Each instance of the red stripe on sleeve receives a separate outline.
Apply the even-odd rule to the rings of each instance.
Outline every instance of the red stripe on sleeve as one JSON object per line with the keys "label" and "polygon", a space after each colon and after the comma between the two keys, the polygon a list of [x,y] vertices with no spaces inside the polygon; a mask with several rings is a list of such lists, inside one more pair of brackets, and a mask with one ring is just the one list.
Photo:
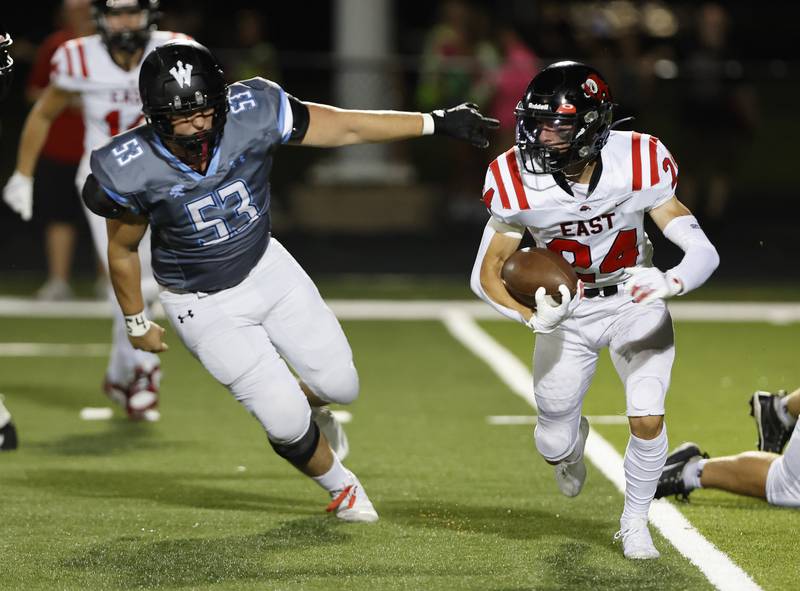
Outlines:
{"label": "red stripe on sleeve", "polygon": [[489,188],[484,194],[482,199],[484,203],[487,208],[490,208],[492,199],[493,199],[494,193],[495,192],[493,188]]}
{"label": "red stripe on sleeve", "polygon": [[493,175],[500,194],[501,204],[504,209],[510,209],[510,202],[505,188],[502,179],[499,168],[499,164],[498,160],[494,160],[489,167]]}
{"label": "red stripe on sleeve", "polygon": [[641,140],[641,134],[637,132],[632,132],[632,175],[633,173],[632,188],[634,191],[642,189],[642,166],[640,146]]}
{"label": "red stripe on sleeve", "polygon": [[76,42],[77,44],[80,61],[81,71],[83,78],[88,78],[88,71],[85,53],[82,42],[79,38]]}
{"label": "red stripe on sleeve", "polygon": [[72,77],[74,73],[73,69],[71,52],[68,45],[64,45],[64,51],[66,56],[67,64],[67,76]]}
{"label": "red stripe on sleeve", "polygon": [[657,146],[658,138],[650,135],[649,142],[650,177],[650,186],[656,186],[660,179],[657,160]]}
{"label": "red stripe on sleeve", "polygon": [[506,152],[506,160],[509,168],[510,174],[520,210],[529,209],[529,207],[522,182],[518,165],[514,148],[512,148]]}

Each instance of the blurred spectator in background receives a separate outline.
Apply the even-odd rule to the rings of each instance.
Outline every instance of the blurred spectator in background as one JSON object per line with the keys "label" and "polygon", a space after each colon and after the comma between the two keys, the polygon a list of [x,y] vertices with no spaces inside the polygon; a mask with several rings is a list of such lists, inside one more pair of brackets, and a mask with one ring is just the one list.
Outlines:
{"label": "blurred spectator in background", "polygon": [[502,55],[502,61],[494,76],[494,92],[489,108],[490,116],[500,121],[500,127],[495,135],[495,151],[505,149],[514,145],[516,121],[514,113],[517,103],[531,80],[540,70],[540,60],[534,51],[527,46],[516,29],[510,23],[503,23],[498,26],[497,39]]}
{"label": "blurred spectator in background", "polygon": [[684,59],[682,103],[682,120],[686,127],[686,145],[680,150],[683,155],[681,200],[690,208],[711,222],[721,220],[727,204],[731,188],[731,182],[752,140],[756,124],[756,104],[754,89],[746,83],[742,66],[734,54],[729,39],[730,18],[726,9],[718,3],[705,3],[697,8],[695,35],[688,42]]}
{"label": "blurred spectator in background", "polygon": [[[74,181],[83,151],[84,126],[79,105],[72,105],[64,110],[60,116],[54,120],[34,173],[34,198],[35,216],[44,222],[45,248],[49,277],[36,294],[38,299],[51,301],[71,299],[73,293],[69,285],[70,272],[79,228],[85,219]],[[65,0],[56,17],[58,29],[46,38],[38,48],[27,84],[26,93],[28,100],[33,104],[49,84],[52,55],[60,45],[67,40],[94,33],[94,26],[90,9],[90,0]]]}
{"label": "blurred spectator in background", "polygon": [[[500,53],[489,37],[489,20],[487,14],[476,6],[464,0],[448,0],[442,4],[439,21],[431,29],[426,37],[422,57],[422,69],[416,93],[418,106],[423,112],[441,106],[452,106],[467,101],[486,109],[493,92],[493,77],[500,63]],[[480,195],[476,195],[475,186],[481,186],[486,163],[486,154],[473,150],[467,145],[454,145],[436,153],[437,165],[444,172],[446,193],[446,215],[449,221],[460,222],[469,221],[476,216],[486,217],[482,209],[477,206]]]}
{"label": "blurred spectator in background", "polygon": [[278,71],[276,52],[273,46],[265,40],[264,23],[262,13],[254,9],[240,9],[235,15],[237,50],[235,61],[226,65],[226,75],[229,80],[242,80],[260,76],[279,83],[282,81]]}

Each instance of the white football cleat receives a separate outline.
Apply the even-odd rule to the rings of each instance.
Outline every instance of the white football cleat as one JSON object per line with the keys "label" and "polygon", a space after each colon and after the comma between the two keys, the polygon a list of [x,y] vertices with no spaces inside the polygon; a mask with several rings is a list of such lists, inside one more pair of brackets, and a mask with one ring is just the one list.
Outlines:
{"label": "white football cleat", "polygon": [[589,426],[588,421],[585,417],[581,417],[579,426],[578,441],[575,448],[571,454],[564,460],[555,465],[554,469],[556,482],[561,493],[568,497],[575,497],[581,492],[586,478],[586,467],[583,459],[584,455],[584,450],[589,430]]}
{"label": "white football cleat", "polygon": [[619,521],[621,528],[614,536],[614,541],[622,539],[623,551],[625,557],[629,559],[639,560],[656,559],[660,557],[660,553],[654,546],[648,526],[648,521],[646,517],[639,517]]}
{"label": "white football cleat", "polygon": [[341,462],[345,459],[349,452],[349,444],[347,436],[342,425],[336,418],[327,406],[321,406],[319,407],[311,407],[312,414],[312,418],[315,422],[328,441],[332,450]]}
{"label": "white football cleat", "polygon": [[371,523],[377,521],[379,517],[357,477],[350,472],[351,482],[342,489],[330,492],[332,500],[325,510],[328,512],[335,512],[336,517],[345,521],[352,522],[362,522]]}

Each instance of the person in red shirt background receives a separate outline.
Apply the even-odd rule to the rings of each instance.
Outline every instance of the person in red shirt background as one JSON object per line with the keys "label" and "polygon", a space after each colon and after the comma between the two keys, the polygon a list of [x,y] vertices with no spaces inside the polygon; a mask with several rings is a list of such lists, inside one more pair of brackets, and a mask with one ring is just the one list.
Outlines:
{"label": "person in red shirt background", "polygon": [[[74,181],[83,151],[83,139],[84,129],[80,107],[70,106],[53,123],[34,173],[34,199],[35,215],[45,226],[45,247],[48,269],[48,279],[35,295],[41,300],[63,300],[72,298],[72,291],[69,285],[70,271],[80,224],[84,222],[84,215]],[[88,35],[94,32],[90,0],[64,0],[57,19],[60,28],[47,37],[38,48],[26,88],[26,96],[32,104],[49,84],[52,55],[62,43],[72,38]]]}

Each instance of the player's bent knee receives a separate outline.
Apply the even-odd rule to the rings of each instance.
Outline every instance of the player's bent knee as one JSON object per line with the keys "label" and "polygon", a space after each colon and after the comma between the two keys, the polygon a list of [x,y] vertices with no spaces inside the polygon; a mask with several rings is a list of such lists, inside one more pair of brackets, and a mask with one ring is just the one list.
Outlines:
{"label": "player's bent knee", "polygon": [[314,393],[320,398],[327,402],[341,404],[351,404],[359,395],[359,377],[354,365],[350,363],[329,368],[318,373],[309,385]]}
{"label": "player's bent knee", "polygon": [[577,429],[573,429],[571,425],[566,422],[548,420],[539,415],[534,433],[535,443],[538,451],[546,461],[553,463],[563,459],[571,453],[577,440]]}
{"label": "player's bent knee", "polygon": [[309,420],[309,425],[303,434],[297,439],[288,443],[280,443],[269,439],[271,445],[277,454],[299,468],[306,466],[314,454],[318,445],[320,434],[319,428],[313,420]]}
{"label": "player's bent knee", "polygon": [[641,416],[639,417],[629,417],[629,423],[631,432],[636,438],[647,440],[655,439],[660,434],[664,427],[664,420],[663,416]]}

